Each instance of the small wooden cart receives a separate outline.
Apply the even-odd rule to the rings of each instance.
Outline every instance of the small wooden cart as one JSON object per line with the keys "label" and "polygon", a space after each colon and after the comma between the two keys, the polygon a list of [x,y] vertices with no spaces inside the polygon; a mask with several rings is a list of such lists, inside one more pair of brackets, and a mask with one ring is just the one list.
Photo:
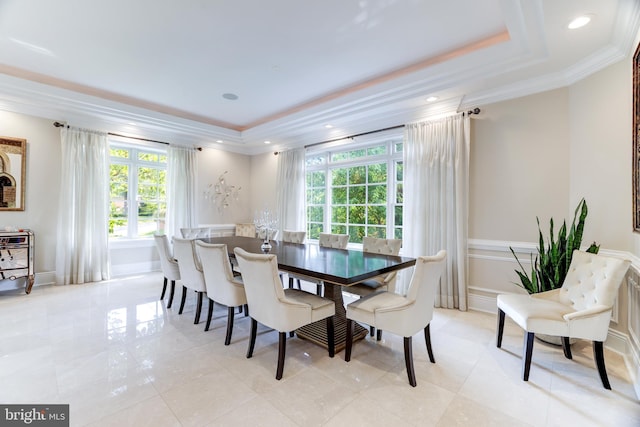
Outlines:
{"label": "small wooden cart", "polygon": [[35,280],[34,265],[34,233],[30,230],[25,229],[17,231],[0,231],[0,280],[10,279],[15,280],[19,278],[26,277],[26,294],[30,293]]}

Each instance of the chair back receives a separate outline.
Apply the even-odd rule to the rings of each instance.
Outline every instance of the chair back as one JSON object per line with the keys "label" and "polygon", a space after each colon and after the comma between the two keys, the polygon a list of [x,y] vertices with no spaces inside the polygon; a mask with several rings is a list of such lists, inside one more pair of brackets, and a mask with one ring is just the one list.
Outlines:
{"label": "chair back", "polygon": [[240,224],[236,224],[235,234],[236,236],[251,237],[255,238],[256,236],[256,228],[254,224],[252,223],[238,223]]}
{"label": "chair back", "polygon": [[[387,239],[365,236],[363,239],[363,252],[376,253],[398,256],[398,255],[402,245],[402,240],[398,239]],[[395,285],[397,274],[396,270],[383,276],[378,276],[381,281],[385,283],[389,292],[395,292]]]}
{"label": "chair back", "polygon": [[436,291],[446,264],[446,250],[441,250],[434,256],[421,256],[417,258],[413,274],[406,295],[406,297],[411,306],[408,310],[403,316],[408,323],[405,325],[411,334],[415,333],[422,329],[431,321],[433,314]]}
{"label": "chair back", "polygon": [[[274,241],[277,237],[279,230],[271,229],[270,230],[269,235],[269,239]],[[266,229],[262,228],[257,231],[257,237],[261,239],[264,239],[266,234]]]}
{"label": "chair back", "polygon": [[155,234],[154,237],[155,244],[158,251],[162,270],[164,277],[171,281],[180,280],[180,273],[178,265],[172,254],[170,247],[169,241],[167,236],[163,234]]}
{"label": "chair back", "polygon": [[210,244],[196,239],[195,244],[195,248],[202,266],[207,295],[211,299],[221,304],[229,306],[235,306],[239,305],[238,286],[233,284],[241,282],[234,279],[226,244]]}
{"label": "chair back", "polygon": [[338,234],[320,233],[319,238],[319,246],[323,247],[341,249],[346,249],[349,241],[349,234]]}
{"label": "chair back", "polygon": [[621,284],[629,267],[630,261],[622,259],[589,253],[582,251],[574,250],[571,263],[560,292],[560,302],[571,306],[576,310],[582,310],[590,308],[596,305],[603,305],[607,307],[613,307],[614,302]]}
{"label": "chair back", "polygon": [[311,307],[307,304],[301,304],[286,297],[278,272],[278,267],[276,255],[270,254],[256,254],[250,253],[240,248],[236,247],[234,251],[238,262],[241,269],[250,316],[257,321],[262,324],[280,331],[289,331],[290,325],[303,325],[311,319]]}
{"label": "chair back", "polygon": [[283,230],[282,241],[284,242],[300,244],[304,243],[306,236],[306,231],[297,231]]}
{"label": "chair back", "polygon": [[181,233],[183,238],[189,239],[204,238],[211,237],[211,229],[208,227],[198,227],[196,228],[180,228]]}
{"label": "chair back", "polygon": [[185,239],[173,237],[174,255],[178,262],[182,284],[188,288],[192,289],[199,292],[205,292],[206,288],[201,266],[195,250],[195,244],[193,239]]}

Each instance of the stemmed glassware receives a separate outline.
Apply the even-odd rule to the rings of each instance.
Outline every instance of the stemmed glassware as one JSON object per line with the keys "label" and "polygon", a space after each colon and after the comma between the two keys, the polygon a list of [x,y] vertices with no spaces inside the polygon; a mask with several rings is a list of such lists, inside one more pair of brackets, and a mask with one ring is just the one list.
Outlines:
{"label": "stemmed glassware", "polygon": [[267,252],[273,248],[270,242],[270,238],[277,227],[278,220],[274,212],[266,208],[260,212],[256,212],[254,219],[254,224],[259,236],[262,236],[264,240],[260,248],[265,252]]}

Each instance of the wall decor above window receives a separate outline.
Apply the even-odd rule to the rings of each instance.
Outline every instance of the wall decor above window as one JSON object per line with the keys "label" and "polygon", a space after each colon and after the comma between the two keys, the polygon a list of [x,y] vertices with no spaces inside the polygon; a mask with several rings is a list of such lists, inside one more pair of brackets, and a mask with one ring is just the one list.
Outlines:
{"label": "wall decor above window", "polygon": [[0,211],[25,211],[25,188],[26,166],[26,139],[7,137],[0,137]]}

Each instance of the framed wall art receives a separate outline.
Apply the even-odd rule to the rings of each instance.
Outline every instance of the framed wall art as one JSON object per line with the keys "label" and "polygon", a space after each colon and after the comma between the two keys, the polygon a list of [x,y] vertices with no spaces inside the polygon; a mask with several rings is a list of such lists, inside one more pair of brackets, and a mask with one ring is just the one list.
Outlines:
{"label": "framed wall art", "polygon": [[9,137],[0,137],[0,211],[25,211],[25,188],[26,166],[26,139],[22,139]]}

